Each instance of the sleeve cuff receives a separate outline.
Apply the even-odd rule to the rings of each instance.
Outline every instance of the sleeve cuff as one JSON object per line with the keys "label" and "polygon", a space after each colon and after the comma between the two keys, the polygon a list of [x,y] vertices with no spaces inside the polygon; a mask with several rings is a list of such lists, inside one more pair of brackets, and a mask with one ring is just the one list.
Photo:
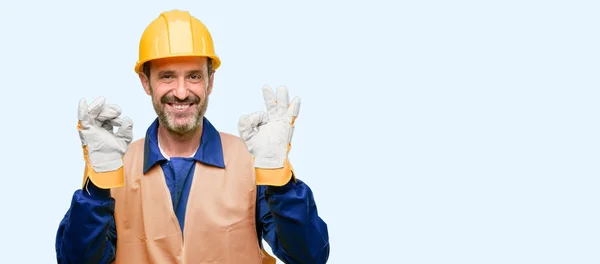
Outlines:
{"label": "sleeve cuff", "polygon": [[83,187],[85,188],[83,191],[84,195],[89,197],[93,199],[96,199],[105,200],[111,197],[111,194],[110,189],[105,189],[97,187],[92,181],[88,179],[86,186]]}
{"label": "sleeve cuff", "polygon": [[295,176],[293,181],[291,178],[287,183],[281,186],[267,186],[265,193],[267,195],[278,194],[282,194],[287,192],[295,188],[296,184],[295,180]]}

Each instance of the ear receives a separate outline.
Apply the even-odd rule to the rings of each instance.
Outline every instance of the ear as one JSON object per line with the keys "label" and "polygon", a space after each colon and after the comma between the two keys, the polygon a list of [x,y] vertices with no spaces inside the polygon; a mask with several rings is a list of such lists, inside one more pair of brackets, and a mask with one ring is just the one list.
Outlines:
{"label": "ear", "polygon": [[140,73],[138,74],[142,85],[144,89],[147,94],[148,95],[152,95],[149,82],[149,78],[143,73]]}
{"label": "ear", "polygon": [[212,91],[213,87],[214,79],[215,75],[215,71],[213,71],[211,75],[209,80],[209,84],[207,85],[209,85],[207,93],[207,95],[210,95]]}

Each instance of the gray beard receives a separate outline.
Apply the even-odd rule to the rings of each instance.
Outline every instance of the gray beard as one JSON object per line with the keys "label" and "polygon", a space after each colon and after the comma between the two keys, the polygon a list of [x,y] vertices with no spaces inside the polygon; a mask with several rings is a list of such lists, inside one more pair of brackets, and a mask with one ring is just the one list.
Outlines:
{"label": "gray beard", "polygon": [[155,102],[153,99],[153,106],[155,111],[158,116],[160,122],[166,127],[168,131],[176,135],[180,136],[184,136],[188,134],[194,133],[201,125],[208,106],[208,97],[206,97],[205,100],[197,104],[197,114],[194,115],[190,122],[186,122],[185,124],[176,124],[174,121],[175,117],[170,113],[166,111],[166,105],[161,104],[160,102]]}

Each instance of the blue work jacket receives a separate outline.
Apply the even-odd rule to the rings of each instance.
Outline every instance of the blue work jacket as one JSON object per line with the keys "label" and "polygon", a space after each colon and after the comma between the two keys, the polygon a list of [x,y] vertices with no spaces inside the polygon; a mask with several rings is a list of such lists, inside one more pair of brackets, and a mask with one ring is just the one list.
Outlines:
{"label": "blue work jacket", "polygon": [[[326,263],[329,256],[329,242],[327,224],[319,217],[312,192],[307,184],[298,179],[280,187],[270,186],[257,186],[256,226],[259,245],[263,238],[270,246],[275,256],[289,264],[313,264]],[[100,189],[89,182],[87,191],[79,190],[75,191],[69,208],[59,225],[55,245],[57,262],[61,264],[84,263],[111,263],[116,257],[116,242],[118,238],[114,217],[115,200],[110,196],[110,190]],[[187,202],[196,162],[223,168],[224,164],[220,135],[208,119],[203,118],[203,131],[199,148],[192,157],[165,157],[161,152],[158,145],[158,118],[148,128],[145,139],[144,154],[144,173],[154,166],[161,166],[171,195],[174,210],[182,231],[185,226],[184,222]]]}

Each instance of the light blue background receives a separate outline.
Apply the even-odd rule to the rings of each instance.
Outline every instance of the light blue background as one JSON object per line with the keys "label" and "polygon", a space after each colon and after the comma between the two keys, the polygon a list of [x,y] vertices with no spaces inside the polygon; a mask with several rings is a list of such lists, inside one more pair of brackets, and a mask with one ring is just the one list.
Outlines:
{"label": "light blue background", "polygon": [[76,125],[77,102],[82,96],[90,100],[101,95],[120,106],[134,121],[134,138],[139,139],[156,115],[133,70],[140,36],[146,26],[164,10],[187,9],[209,27],[224,65],[218,70],[207,116],[222,131],[237,134],[237,120],[241,115],[264,109],[261,90],[263,84],[288,86],[291,96],[301,96],[302,104],[290,156],[298,175],[312,187],[321,215],[329,225],[331,248],[330,263],[486,263],[600,263],[599,171],[599,32],[600,18],[598,1],[286,1],[102,1],[13,1],[0,3],[0,45],[2,72],[2,192],[2,263],[55,263],[54,242],[57,227],[82,179],[83,161]]}

